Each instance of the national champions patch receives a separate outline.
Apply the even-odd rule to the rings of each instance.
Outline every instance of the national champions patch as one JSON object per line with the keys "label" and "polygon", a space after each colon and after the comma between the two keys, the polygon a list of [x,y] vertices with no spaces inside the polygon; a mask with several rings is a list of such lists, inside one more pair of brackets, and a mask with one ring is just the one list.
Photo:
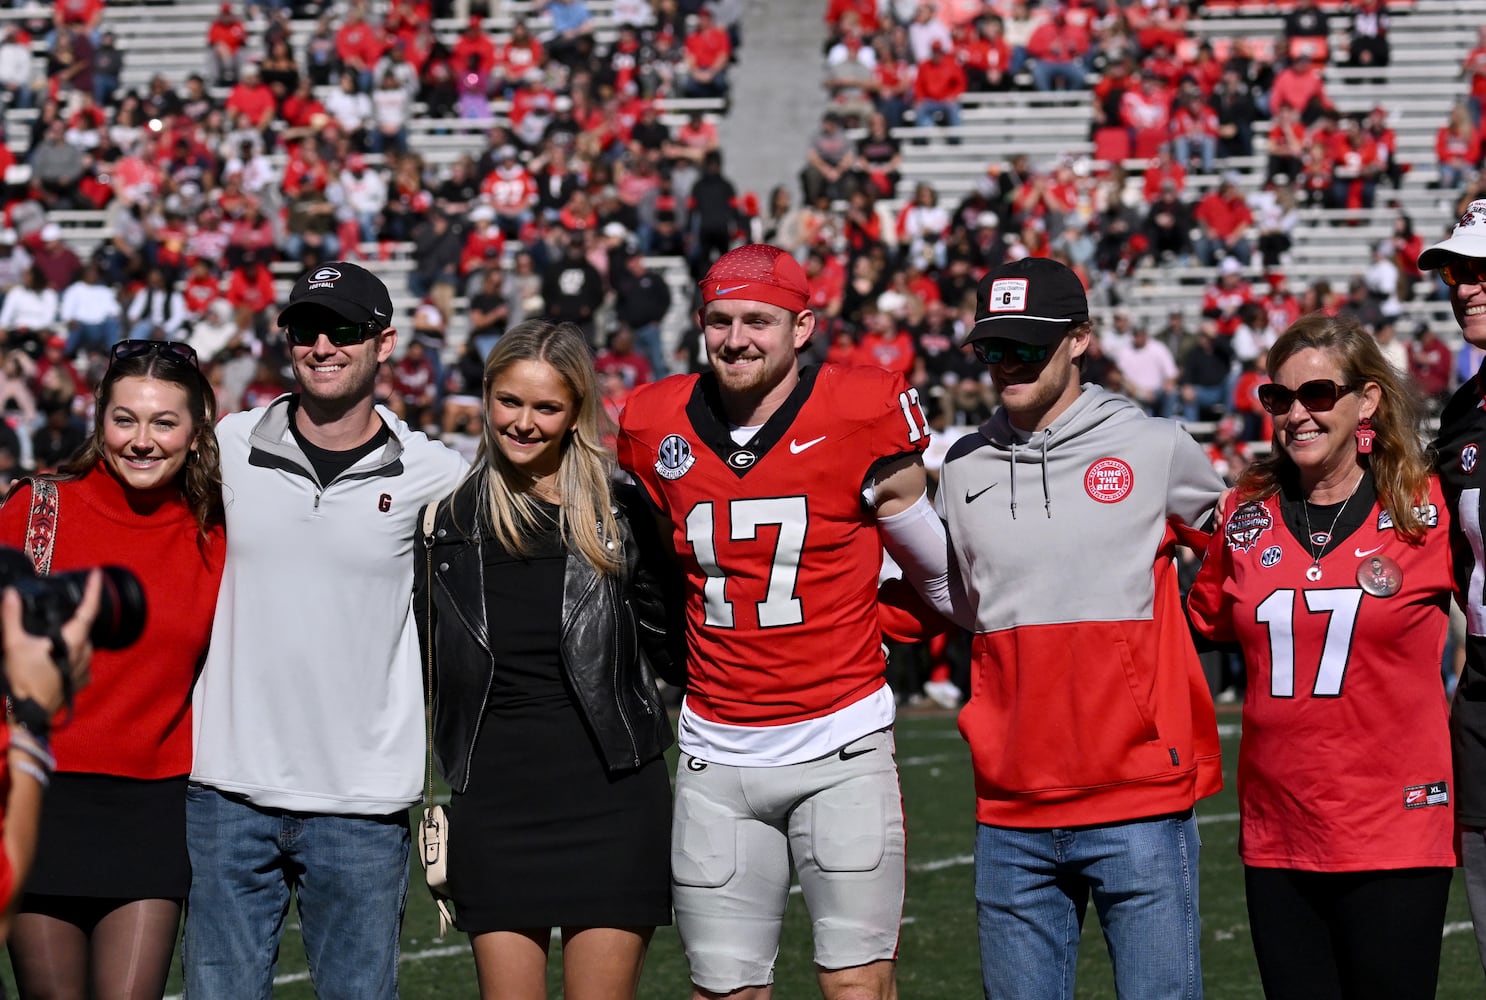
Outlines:
{"label": "national champions patch", "polygon": [[1273,528],[1273,520],[1269,511],[1261,501],[1251,501],[1238,507],[1228,519],[1224,528],[1225,539],[1230,549],[1246,551],[1252,548],[1263,534]]}
{"label": "national champions patch", "polygon": [[987,311],[991,313],[1014,312],[1024,312],[1027,306],[1028,278],[1001,278],[993,281],[987,295]]}

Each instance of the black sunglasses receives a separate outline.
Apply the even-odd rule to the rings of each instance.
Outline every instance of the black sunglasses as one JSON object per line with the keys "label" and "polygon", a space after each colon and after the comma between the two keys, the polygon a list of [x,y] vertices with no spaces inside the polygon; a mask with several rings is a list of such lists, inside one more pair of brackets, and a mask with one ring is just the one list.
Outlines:
{"label": "black sunglasses", "polygon": [[1266,384],[1258,388],[1258,397],[1263,408],[1272,415],[1281,415],[1289,412],[1296,399],[1307,410],[1313,412],[1324,412],[1332,410],[1343,395],[1355,391],[1356,387],[1348,385],[1340,385],[1328,379],[1318,379],[1305,382],[1295,390],[1273,383]]}
{"label": "black sunglasses", "polygon": [[972,349],[976,357],[983,363],[989,365],[1001,364],[1010,356],[1021,364],[1034,364],[1044,362],[1052,352],[1049,346],[1037,346],[1002,340],[980,340],[972,343]]}
{"label": "black sunglasses", "polygon": [[310,326],[291,324],[287,326],[287,337],[292,345],[302,347],[312,347],[321,334],[325,335],[332,345],[339,347],[347,347],[354,346],[381,333],[384,327],[378,322],[374,320],[359,324],[342,324],[334,326]]}
{"label": "black sunglasses", "polygon": [[1463,284],[1486,284],[1486,258],[1453,257],[1438,268],[1438,273],[1447,286],[1453,287]]}
{"label": "black sunglasses", "polygon": [[186,343],[169,341],[142,339],[128,339],[114,343],[110,353],[110,367],[119,362],[148,355],[157,355],[163,359],[187,363],[199,369],[199,361],[196,351]]}

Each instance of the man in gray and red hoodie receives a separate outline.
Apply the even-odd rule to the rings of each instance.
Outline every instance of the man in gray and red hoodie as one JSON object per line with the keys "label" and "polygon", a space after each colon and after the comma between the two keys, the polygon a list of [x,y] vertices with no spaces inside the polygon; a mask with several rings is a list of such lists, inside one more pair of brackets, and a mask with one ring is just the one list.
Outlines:
{"label": "man in gray and red hoodie", "polygon": [[1176,543],[1199,544],[1223,484],[1201,449],[1178,423],[1148,416],[1130,400],[1081,381],[1081,362],[1092,336],[1084,288],[1073,271],[1052,260],[1029,258],[1000,266],[981,280],[975,326],[967,338],[993,378],[1002,405],[979,430],[957,441],[946,457],[936,504],[948,527],[957,617],[973,629],[972,696],[960,716],[960,729],[972,748],[977,798],[976,890],[985,994],[992,1000],[1072,1000],[1081,918],[1092,897],[1110,949],[1120,1000],[1194,1000],[1201,997],[1195,802],[1222,787],[1214,709],[1182,612],[1173,555]]}

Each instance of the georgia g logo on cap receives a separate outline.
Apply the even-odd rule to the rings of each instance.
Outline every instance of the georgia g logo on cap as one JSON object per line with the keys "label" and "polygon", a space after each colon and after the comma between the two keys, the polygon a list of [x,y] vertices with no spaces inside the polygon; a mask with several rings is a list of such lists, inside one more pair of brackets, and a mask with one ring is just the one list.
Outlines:
{"label": "georgia g logo on cap", "polygon": [[993,281],[987,296],[987,309],[988,313],[1011,312],[1024,312],[1027,308],[1028,278],[1001,278]]}
{"label": "georgia g logo on cap", "polygon": [[310,281],[316,283],[327,283],[332,282],[338,279],[342,276],[340,271],[332,267],[322,267],[311,276]]}

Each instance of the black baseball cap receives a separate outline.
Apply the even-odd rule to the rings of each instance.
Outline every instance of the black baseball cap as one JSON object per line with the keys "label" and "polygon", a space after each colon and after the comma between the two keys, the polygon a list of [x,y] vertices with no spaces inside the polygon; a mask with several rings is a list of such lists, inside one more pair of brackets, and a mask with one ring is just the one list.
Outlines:
{"label": "black baseball cap", "polygon": [[1049,346],[1057,342],[1073,327],[1089,320],[1087,297],[1082,282],[1070,268],[1052,259],[1028,257],[993,268],[980,282],[977,289],[975,323],[966,341],[996,338],[1037,346]]}
{"label": "black baseball cap", "polygon": [[352,323],[363,324],[376,320],[387,326],[392,325],[393,307],[388,287],[377,277],[358,264],[333,260],[301,275],[293,287],[288,303],[278,316],[278,325],[285,328],[302,306],[313,305],[328,309]]}

